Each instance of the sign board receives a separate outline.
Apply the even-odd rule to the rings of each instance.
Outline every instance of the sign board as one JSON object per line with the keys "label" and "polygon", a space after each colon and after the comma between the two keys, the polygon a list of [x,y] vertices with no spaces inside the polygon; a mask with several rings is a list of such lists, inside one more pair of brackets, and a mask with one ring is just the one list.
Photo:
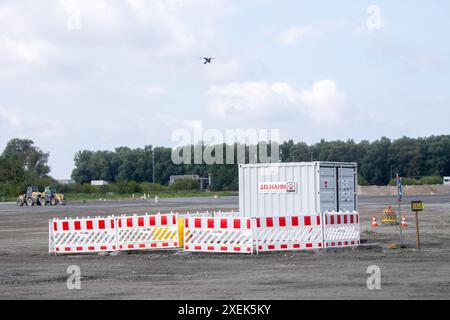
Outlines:
{"label": "sign board", "polygon": [[258,184],[258,192],[261,193],[293,193],[297,192],[297,183],[295,182],[263,182]]}
{"label": "sign board", "polygon": [[422,211],[424,210],[424,206],[423,201],[412,201],[411,203],[411,207],[412,211]]}

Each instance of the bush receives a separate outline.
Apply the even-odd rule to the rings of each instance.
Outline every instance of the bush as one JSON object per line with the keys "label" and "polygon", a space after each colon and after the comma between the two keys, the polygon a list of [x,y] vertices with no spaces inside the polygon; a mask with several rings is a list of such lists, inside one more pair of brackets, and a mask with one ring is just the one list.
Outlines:
{"label": "bush", "polygon": [[[443,180],[442,177],[438,176],[427,176],[423,177],[419,180],[412,178],[402,178],[402,181],[403,185],[436,185],[443,184]],[[396,179],[392,179],[389,184],[389,185],[394,186],[396,185]]]}
{"label": "bush", "polygon": [[425,185],[438,185],[443,184],[443,178],[439,176],[425,176],[427,177],[422,177],[420,180],[420,184]]}
{"label": "bush", "polygon": [[161,185],[156,183],[149,183],[143,182],[145,183],[141,183],[141,186],[142,192],[156,192],[163,191],[167,189],[167,187]]}
{"label": "bush", "polygon": [[[419,180],[412,178],[402,177],[402,183],[404,186],[407,185],[419,185],[421,184]],[[390,179],[389,185],[392,186],[396,186],[397,184],[397,182],[395,178],[391,180]]]}
{"label": "bush", "polygon": [[200,185],[199,181],[187,178],[188,179],[181,179],[174,182],[169,188],[173,190],[198,190],[200,189]]}
{"label": "bush", "polygon": [[358,175],[358,185],[363,186],[368,186],[369,184],[367,180],[361,175]]}

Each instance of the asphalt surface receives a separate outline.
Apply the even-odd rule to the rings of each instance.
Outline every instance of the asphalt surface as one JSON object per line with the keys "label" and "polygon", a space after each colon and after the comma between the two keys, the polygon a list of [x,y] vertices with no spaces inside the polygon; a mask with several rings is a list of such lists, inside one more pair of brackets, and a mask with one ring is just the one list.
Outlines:
{"label": "asphalt surface", "polygon": [[[420,216],[422,251],[415,250],[415,230],[411,227],[403,231],[402,243],[406,246],[400,249],[399,227],[389,226],[372,229],[370,225],[372,215],[380,217],[383,207],[396,202],[394,197],[360,197],[359,204],[363,245],[355,249],[323,250],[303,252],[288,252],[256,255],[252,256],[211,254],[194,254],[172,251],[137,252],[103,256],[87,255],[48,257],[48,219],[55,217],[91,216],[117,214],[199,211],[212,210],[238,210],[238,197],[177,199],[160,199],[159,203],[150,200],[77,202],[57,207],[18,207],[12,204],[0,204],[0,299],[406,299],[450,299],[450,195],[429,196],[405,198],[403,207],[409,224],[413,225],[412,213],[408,210],[408,201],[419,198],[425,202],[427,208]],[[81,290],[69,290],[66,285],[68,277],[67,268],[72,265],[79,266],[82,274]],[[381,268],[381,290],[368,290],[366,283],[368,277],[367,268],[375,264]]]}

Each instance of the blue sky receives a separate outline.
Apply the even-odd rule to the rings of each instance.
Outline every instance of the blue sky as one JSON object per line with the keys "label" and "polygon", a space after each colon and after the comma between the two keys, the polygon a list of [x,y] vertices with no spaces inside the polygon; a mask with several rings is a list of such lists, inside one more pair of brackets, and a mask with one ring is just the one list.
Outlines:
{"label": "blue sky", "polygon": [[[449,1],[295,1],[249,0],[245,1],[205,0],[166,1],[118,0],[60,0],[1,0],[0,5],[0,149],[13,137],[29,138],[50,154],[51,174],[57,178],[68,178],[72,169],[74,152],[81,149],[112,149],[117,146],[174,145],[170,135],[178,128],[192,129],[200,121],[204,129],[280,129],[281,140],[292,139],[313,143],[323,139],[376,139],[382,136],[397,138],[404,135],[414,137],[449,133],[450,103],[450,43],[448,34],[450,5]],[[368,29],[366,22],[374,16],[366,10],[374,4],[379,10],[379,29]],[[199,56],[215,56],[213,64],[203,66]]]}

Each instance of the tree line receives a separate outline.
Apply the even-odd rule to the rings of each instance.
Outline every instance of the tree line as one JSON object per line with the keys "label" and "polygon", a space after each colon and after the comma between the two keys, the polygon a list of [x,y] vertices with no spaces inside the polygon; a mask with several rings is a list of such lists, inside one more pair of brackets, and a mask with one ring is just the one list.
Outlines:
{"label": "tree line", "polygon": [[[359,182],[363,185],[387,185],[397,172],[403,177],[418,178],[426,176],[443,176],[450,175],[450,135],[442,135],[422,138],[411,138],[405,137],[394,140],[385,137],[372,142],[365,140],[357,143],[353,140],[343,141],[327,141],[323,140],[318,143],[310,145],[303,142],[286,141],[279,145],[280,158],[281,162],[322,161],[357,162],[359,170]],[[211,174],[212,178],[211,190],[238,190],[238,178],[237,151],[240,145],[234,145],[222,145],[225,155],[230,149],[234,149],[235,164],[190,164],[174,165],[171,158],[172,148],[146,146],[142,148],[132,149],[124,147],[118,148],[114,151],[79,151],[75,157],[75,168],[71,177],[79,183],[84,183],[93,180],[151,182],[162,184],[168,184],[170,175],[193,174],[204,176]],[[249,162],[249,150],[252,146],[247,146],[245,150],[245,162]],[[153,179],[153,155],[154,157],[154,182]]]}
{"label": "tree line", "polygon": [[[422,138],[411,138],[405,137],[393,140],[385,137],[372,142],[365,140],[357,143],[353,140],[343,141],[323,141],[310,145],[303,142],[286,141],[278,145],[281,162],[322,161],[357,162],[359,170],[359,183],[363,185],[388,185],[397,172],[400,176],[415,179],[426,176],[450,176],[450,135],[442,135]],[[219,145],[225,152],[234,151],[234,164],[216,164],[196,163],[176,165],[172,162],[172,148],[147,146],[140,148],[119,147],[112,151],[99,151],[81,150],[74,156],[74,167],[71,177],[80,185],[88,183],[92,180],[103,180],[116,183],[150,183],[167,185],[171,175],[195,174],[204,177],[211,175],[212,184],[210,188],[215,191],[238,190],[238,150],[243,146],[238,144],[230,145]],[[9,142],[0,156],[0,193],[17,194],[25,189],[29,185],[48,185],[54,182],[49,175],[50,169],[48,165],[49,154],[44,152],[30,140],[13,139]],[[252,147],[267,148],[267,143],[263,143],[258,146],[245,146],[245,158],[239,161],[249,162]],[[423,181],[437,181],[432,179]]]}

